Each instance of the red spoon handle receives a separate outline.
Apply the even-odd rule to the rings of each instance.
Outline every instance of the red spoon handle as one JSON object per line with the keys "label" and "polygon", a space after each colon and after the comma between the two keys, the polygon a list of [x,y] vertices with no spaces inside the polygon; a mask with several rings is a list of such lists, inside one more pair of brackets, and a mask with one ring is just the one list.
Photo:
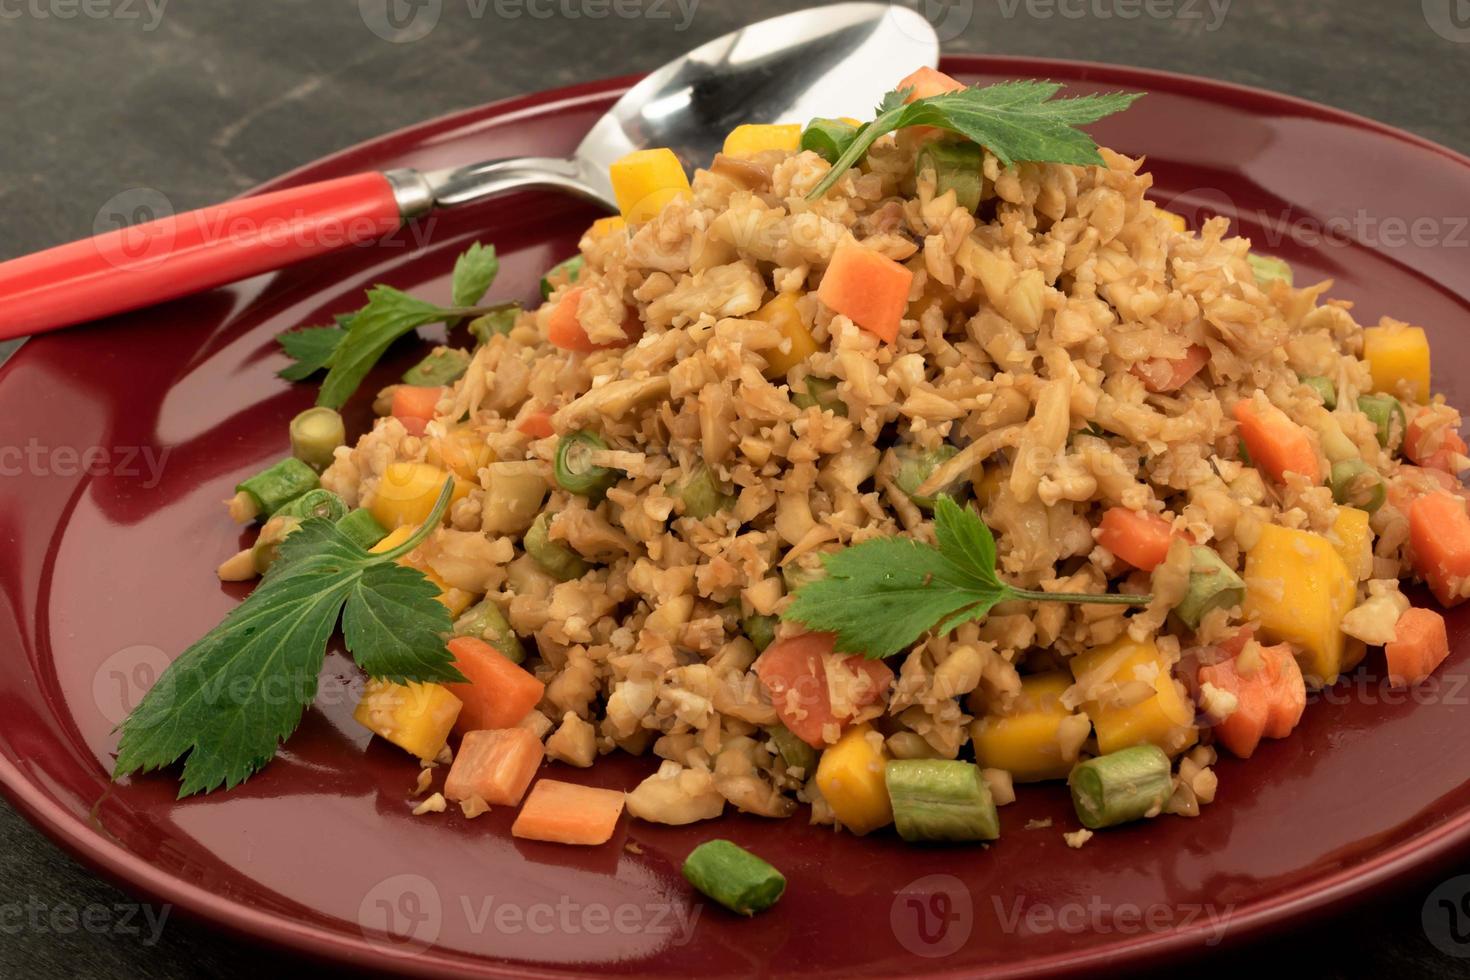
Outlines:
{"label": "red spoon handle", "polygon": [[319,254],[382,237],[402,225],[402,218],[392,185],[382,173],[365,173],[260,195],[125,227],[0,264],[0,339],[20,337],[144,307],[284,267]]}

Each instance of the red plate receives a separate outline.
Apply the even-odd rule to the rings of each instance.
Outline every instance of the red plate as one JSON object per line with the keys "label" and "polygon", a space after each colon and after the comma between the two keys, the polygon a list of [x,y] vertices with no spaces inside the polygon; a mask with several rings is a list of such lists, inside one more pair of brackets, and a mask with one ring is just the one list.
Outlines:
{"label": "red plate", "polygon": [[[994,847],[915,848],[886,833],[864,840],[803,824],[738,816],[686,829],[624,823],[611,846],[587,850],[512,840],[506,807],[474,821],[408,814],[416,767],[350,721],[357,672],[339,653],[330,656],[320,698],[281,757],[238,791],[175,802],[172,777],[108,781],[114,724],[169,660],[237,603],[246,590],[213,581],[212,565],[242,545],[220,506],[237,480],[283,454],[286,421],[310,403],[314,388],[279,382],[275,333],[354,308],[364,287],[379,281],[446,299],[452,259],[475,237],[495,242],[505,262],[494,296],[533,299],[539,273],[569,252],[594,213],[562,197],[528,195],[434,218],[417,248],[412,234],[234,288],[30,342],[0,372],[0,443],[6,483],[0,605],[0,779],[10,800],[61,845],[124,886],[252,938],[357,964],[426,975],[503,976],[588,972],[688,977],[772,973],[1041,975],[1136,963],[1277,927],[1440,861],[1470,839],[1470,768],[1464,756],[1470,614],[1449,617],[1455,651],[1434,682],[1407,698],[1385,691],[1380,657],[1315,701],[1294,738],[1265,745],[1250,763],[1222,762],[1220,800],[1196,820],[1170,818],[1105,833],[1077,852],[1060,835],[1076,825],[1062,787],[1028,788],[1002,815],[1004,840]],[[1149,160],[1160,202],[1236,213],[1245,234],[1293,262],[1300,282],[1331,275],[1364,323],[1388,313],[1427,326],[1435,346],[1435,381],[1456,405],[1470,405],[1470,347],[1460,330],[1470,304],[1465,228],[1438,215],[1464,195],[1470,159],[1373,122],[1276,95],[1166,74],[1063,62],[955,57],[945,67],[969,81],[1044,75],[1083,89],[1149,92],[1135,109],[1098,127],[1100,141]],[[495,104],[385,137],[300,170],[271,187],[392,166],[432,167],[506,155],[566,153],[629,82],[625,79]],[[785,871],[790,888],[776,910],[747,922],[694,899],[677,868],[695,843],[718,833],[752,849]],[[571,778],[630,789],[650,762],[618,759]]]}

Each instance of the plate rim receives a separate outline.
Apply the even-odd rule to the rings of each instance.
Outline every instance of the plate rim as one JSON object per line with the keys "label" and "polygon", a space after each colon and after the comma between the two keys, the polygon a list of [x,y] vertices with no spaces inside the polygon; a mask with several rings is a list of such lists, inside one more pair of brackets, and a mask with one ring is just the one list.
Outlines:
{"label": "plate rim", "polygon": [[[565,978],[572,972],[536,964],[513,964],[443,948],[408,954],[369,938],[302,924],[284,915],[227,898],[156,867],[111,839],[104,830],[70,812],[10,758],[0,755],[0,794],[38,831],[85,867],[127,893],[170,905],[173,911],[238,939],[261,943],[279,951],[356,968],[391,969],[410,977],[456,976]],[[1470,171],[1470,156],[1407,130],[1347,110],[1264,88],[1172,71],[1084,60],[1002,55],[954,54],[942,57],[940,66],[960,74],[987,72],[1038,78],[1061,71],[1074,80],[1145,87],[1209,101],[1294,110],[1295,114],[1349,126],[1429,152]],[[1301,921],[1323,917],[1364,899],[1375,886],[1404,883],[1427,872],[1436,861],[1470,851],[1469,807],[1360,864],[1295,884],[1232,916],[1229,930],[1217,948],[1239,948]],[[373,155],[392,143],[412,145],[477,121],[513,121],[517,114],[601,99],[632,86],[643,74],[629,74],[519,95],[455,110],[369,138],[307,162],[236,196],[243,197],[285,188],[315,178],[315,172],[348,167],[356,157]],[[1073,975],[1102,966],[1141,966],[1197,950],[1209,928],[1200,922],[1162,934],[1147,934],[1091,948],[1050,954],[984,974],[993,977]],[[31,344],[22,344],[0,367],[0,382],[26,360]],[[935,978],[974,976],[974,970],[942,968],[925,975]]]}

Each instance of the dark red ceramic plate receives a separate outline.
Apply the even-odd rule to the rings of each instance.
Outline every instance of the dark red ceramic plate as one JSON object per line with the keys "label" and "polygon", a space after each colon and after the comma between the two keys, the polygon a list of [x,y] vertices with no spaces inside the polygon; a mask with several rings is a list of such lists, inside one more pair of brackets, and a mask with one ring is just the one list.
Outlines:
{"label": "dark red ceramic plate", "polygon": [[[478,819],[411,817],[406,799],[416,767],[350,721],[356,672],[342,655],[330,656],[319,701],[279,759],[238,791],[177,802],[171,777],[108,781],[114,724],[168,661],[240,600],[243,589],[216,583],[212,565],[241,545],[219,504],[238,479],[283,454],[286,421],[311,402],[313,388],[279,382],[275,333],[353,308],[363,288],[378,281],[446,298],[452,258],[473,238],[495,242],[505,261],[496,295],[532,299],[540,272],[567,254],[594,213],[562,197],[527,195],[436,218],[421,244],[410,236],[106,324],[38,338],[0,370],[0,443],[5,476],[0,557],[0,779],[10,800],[64,847],[124,886],[252,938],[367,967],[428,975],[503,976],[587,972],[669,976],[954,974],[1043,975],[1135,964],[1276,928],[1444,860],[1470,839],[1470,763],[1466,763],[1470,614],[1451,615],[1454,652],[1434,683],[1406,699],[1385,691],[1378,657],[1315,701],[1295,737],[1265,745],[1250,763],[1222,762],[1220,801],[1197,820],[1163,819],[1104,834],[1077,852],[1060,835],[1076,825],[1062,787],[1029,788],[1002,814],[1004,841],[990,848],[916,849],[885,833],[865,840],[806,825],[736,816],[688,829],[624,823],[610,846],[587,850],[512,840],[508,808]],[[1257,244],[1288,257],[1302,280],[1331,275],[1365,322],[1387,313],[1427,326],[1435,348],[1435,381],[1457,405],[1470,407],[1470,269],[1463,260],[1467,229],[1440,215],[1464,196],[1470,160],[1405,134],[1327,108],[1213,82],[1119,68],[1034,60],[952,58],[946,68],[969,81],[1045,75],[1084,90],[1144,90],[1148,98],[1097,128],[1101,142],[1149,159],[1159,200],[1185,212],[1230,211]],[[434,167],[497,156],[566,153],[629,82],[620,80],[500,103],[391,135],[305,168],[271,186],[396,166]],[[790,888],[776,910],[747,922],[694,899],[677,868],[694,844],[717,833],[759,852],[787,873]],[[651,766],[622,758],[571,777],[623,789]]]}

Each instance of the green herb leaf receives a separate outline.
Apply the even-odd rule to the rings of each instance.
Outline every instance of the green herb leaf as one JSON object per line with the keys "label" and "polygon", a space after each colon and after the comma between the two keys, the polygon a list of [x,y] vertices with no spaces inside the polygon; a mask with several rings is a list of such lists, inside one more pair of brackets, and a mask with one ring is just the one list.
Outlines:
{"label": "green herb leaf", "polygon": [[184,757],[180,797],[239,784],[264,766],[299,724],[302,713],[314,698],[327,644],[341,616],[347,649],[368,674],[400,681],[462,681],[443,640],[451,625],[447,609],[435,599],[439,591],[417,570],[393,564],[438,525],[453,493],[449,481],[421,530],[399,547],[380,555],[366,552],[329,521],[311,517],[280,544],[280,556],[255,591],[216,627],[173,662],[122,725],[114,777],[165,767]]}
{"label": "green herb leaf", "polygon": [[477,242],[458,257],[453,272],[451,293],[453,305],[457,307],[473,307],[480,303],[499,272],[499,262],[493,245],[484,245]]}
{"label": "green herb leaf", "polygon": [[937,547],[905,538],[876,538],[823,557],[827,576],[800,587],[781,618],[804,624],[808,629],[836,633],[836,650],[863,654],[872,659],[887,657],[910,646],[928,632],[947,633],[967,621],[983,619],[996,604],[1015,599],[1133,605],[1146,605],[1153,597],[1141,595],[1049,593],[1019,589],[1000,581],[996,572],[996,546],[992,534],[972,509],[960,507],[951,497],[940,496],[935,509]]}
{"label": "green herb leaf", "polygon": [[348,332],[340,326],[315,326],[278,334],[277,339],[287,355],[294,359],[295,363],[277,372],[279,377],[291,381],[303,380],[318,371],[327,367],[340,342]]}
{"label": "green herb leaf", "polygon": [[884,135],[909,126],[930,126],[958,133],[988,149],[1007,167],[1018,161],[1043,162],[1082,165],[1101,165],[1103,161],[1095,141],[1078,127],[1128,108],[1140,94],[1112,93],[1053,99],[1062,86],[1049,81],[1024,80],[970,88],[904,103],[905,92],[891,92],[880,102],[877,118],[860,129],[856,138],[807,198],[816,201]]}

